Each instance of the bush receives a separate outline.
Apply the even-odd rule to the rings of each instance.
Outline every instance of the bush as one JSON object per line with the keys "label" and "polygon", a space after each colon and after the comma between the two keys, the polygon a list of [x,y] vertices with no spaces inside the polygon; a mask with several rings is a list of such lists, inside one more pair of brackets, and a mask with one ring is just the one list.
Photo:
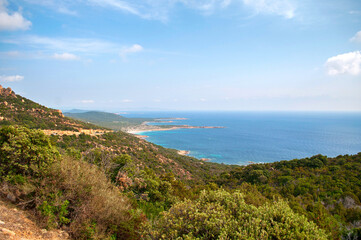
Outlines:
{"label": "bush", "polygon": [[198,200],[194,201],[187,200],[176,204],[168,211],[163,213],[163,217],[152,226],[147,226],[144,234],[147,239],[328,239],[324,231],[319,229],[313,222],[309,222],[305,217],[294,213],[290,208],[287,203],[282,200],[273,201],[273,204],[267,203],[258,207],[246,203],[243,196],[239,191],[232,194],[223,190],[209,192],[203,191]]}
{"label": "bush", "polygon": [[143,220],[139,212],[134,211],[128,199],[114,186],[109,181],[106,176],[98,167],[86,162],[73,159],[69,157],[65,157],[54,164],[49,170],[48,177],[43,182],[43,186],[38,193],[38,208],[42,216],[45,217],[44,224],[50,227],[65,227],[74,238],[79,239],[105,239],[111,237],[115,239],[133,239],[138,237],[136,229]]}
{"label": "bush", "polygon": [[9,180],[15,176],[24,175],[34,176],[38,177],[46,172],[49,167],[59,154],[55,147],[52,146],[50,140],[43,132],[36,130],[32,130],[22,127],[7,126],[0,129],[0,178],[2,177]]}

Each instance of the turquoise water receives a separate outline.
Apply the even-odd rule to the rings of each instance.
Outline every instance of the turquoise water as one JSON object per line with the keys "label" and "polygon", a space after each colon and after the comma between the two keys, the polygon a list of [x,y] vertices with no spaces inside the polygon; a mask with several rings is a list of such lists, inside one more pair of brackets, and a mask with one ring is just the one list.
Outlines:
{"label": "turquoise water", "polygon": [[165,147],[191,151],[190,155],[199,158],[209,158],[213,162],[244,165],[251,163],[272,162],[291,159],[309,157],[316,154],[322,154],[332,157],[343,154],[355,154],[361,151],[361,113],[332,113],[278,112],[142,112],[133,112],[126,115],[127,117],[185,118],[188,120],[178,120],[171,123],[162,124],[184,124],[196,126],[222,126],[226,128],[212,129],[182,129],[167,131],[144,132],[140,134],[149,136],[146,140]]}

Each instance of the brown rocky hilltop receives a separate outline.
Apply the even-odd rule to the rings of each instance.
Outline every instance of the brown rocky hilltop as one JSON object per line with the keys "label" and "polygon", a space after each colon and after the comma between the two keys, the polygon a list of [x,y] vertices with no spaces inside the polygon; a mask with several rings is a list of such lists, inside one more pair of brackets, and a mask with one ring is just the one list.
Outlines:
{"label": "brown rocky hilltop", "polygon": [[3,95],[4,97],[8,97],[8,96],[17,98],[15,94],[10,87],[8,88],[3,88],[0,84],[0,95]]}

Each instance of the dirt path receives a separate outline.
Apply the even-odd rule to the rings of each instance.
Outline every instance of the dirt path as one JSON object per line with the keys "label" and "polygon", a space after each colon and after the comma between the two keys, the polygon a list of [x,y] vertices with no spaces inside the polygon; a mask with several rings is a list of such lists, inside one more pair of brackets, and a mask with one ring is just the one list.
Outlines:
{"label": "dirt path", "polygon": [[68,234],[66,232],[59,230],[48,231],[44,229],[40,229],[28,216],[26,212],[18,209],[11,204],[0,199],[0,240],[57,240],[70,239]]}

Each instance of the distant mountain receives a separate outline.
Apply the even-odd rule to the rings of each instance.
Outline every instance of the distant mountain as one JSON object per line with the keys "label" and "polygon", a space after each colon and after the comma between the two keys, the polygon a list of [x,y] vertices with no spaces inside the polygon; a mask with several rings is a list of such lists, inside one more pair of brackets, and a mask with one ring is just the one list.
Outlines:
{"label": "distant mountain", "polygon": [[70,109],[72,110],[68,110],[62,111],[65,113],[82,113],[89,112],[89,110],[75,109]]}
{"label": "distant mountain", "polygon": [[136,126],[148,121],[154,121],[154,119],[152,118],[128,118],[112,113],[97,111],[90,111],[86,112],[80,112],[76,113],[72,112],[65,112],[64,115],[71,118],[83,121],[101,126],[115,130],[123,130],[127,128]]}

